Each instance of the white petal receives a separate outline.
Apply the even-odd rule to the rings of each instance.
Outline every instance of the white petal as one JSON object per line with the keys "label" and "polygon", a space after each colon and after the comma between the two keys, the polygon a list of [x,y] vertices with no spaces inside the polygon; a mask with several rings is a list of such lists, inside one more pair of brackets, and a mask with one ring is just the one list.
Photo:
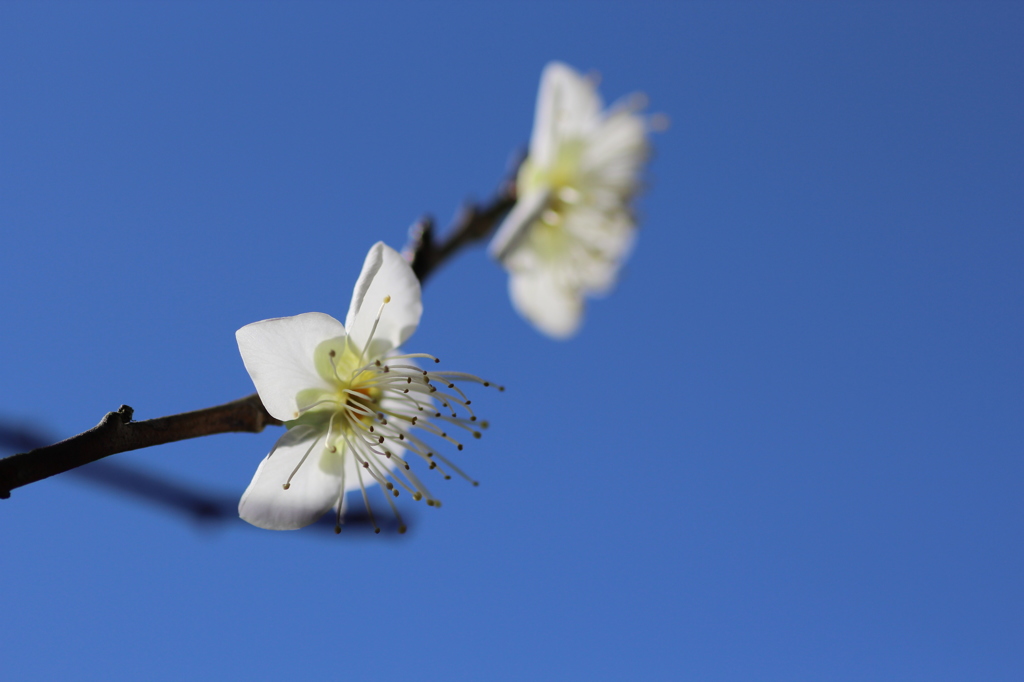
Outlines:
{"label": "white petal", "polygon": [[646,124],[644,118],[628,110],[620,110],[607,117],[590,137],[589,144],[585,147],[580,160],[581,168],[588,184],[596,184],[616,191],[620,196],[620,200],[628,199],[635,191],[642,166],[646,160],[649,152],[646,136]]}
{"label": "white petal", "polygon": [[565,213],[563,227],[585,253],[591,254],[592,258],[605,262],[617,264],[626,258],[631,250],[636,231],[632,217],[625,210],[609,211],[602,210],[586,205],[581,205]]}
{"label": "white petal", "polygon": [[567,339],[578,330],[582,318],[583,302],[579,291],[560,285],[553,270],[545,268],[538,268],[527,271],[512,273],[509,280],[510,297],[516,310],[542,332],[556,339]]}
{"label": "white petal", "polygon": [[504,260],[510,251],[516,247],[532,224],[536,221],[547,206],[550,196],[550,189],[532,192],[518,198],[516,204],[504,220],[489,244],[488,252],[491,257],[500,261]]}
{"label": "white petal", "polygon": [[298,417],[297,395],[300,391],[313,388],[330,389],[330,385],[317,373],[314,363],[314,352],[319,343],[328,339],[345,336],[345,328],[337,319],[322,313],[306,313],[297,316],[271,319],[247,325],[236,332],[236,338],[243,361],[267,411],[278,420],[289,421]]}
{"label": "white petal", "polygon": [[[239,514],[242,519],[258,527],[274,530],[293,530],[309,525],[318,519],[337,502],[340,489],[340,473],[325,471],[320,462],[324,449],[323,433],[315,428],[307,425],[299,425],[290,430],[280,438],[271,453],[263,460],[239,503]],[[305,460],[292,478],[287,491],[282,487],[305,456]]]}
{"label": "white petal", "polygon": [[390,302],[385,305],[373,336],[373,347],[372,356],[377,356],[401,345],[415,330],[418,325],[422,312],[420,283],[407,262],[393,249],[379,241],[369,251],[359,278],[355,286],[352,300],[345,325],[357,349],[363,350],[385,297],[390,297]]}
{"label": "white petal", "polygon": [[560,62],[551,62],[545,68],[542,74],[529,153],[532,162],[541,166],[547,166],[553,162],[561,141],[567,138],[578,137],[586,134],[599,124],[602,102],[593,84],[570,67]]}

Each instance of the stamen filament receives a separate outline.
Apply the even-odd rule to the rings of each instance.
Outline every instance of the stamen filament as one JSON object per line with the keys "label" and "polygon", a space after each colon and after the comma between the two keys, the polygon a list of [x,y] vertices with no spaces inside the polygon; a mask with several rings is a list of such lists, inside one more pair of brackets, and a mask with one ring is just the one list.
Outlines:
{"label": "stamen filament", "polygon": [[364,359],[368,350],[376,330],[384,308],[386,304],[390,302],[391,298],[390,295],[386,295],[383,300],[376,316],[372,327],[363,349],[360,355],[360,359]]}
{"label": "stamen filament", "polygon": [[299,469],[303,464],[320,439],[320,437],[317,437],[295,467],[283,485],[283,490],[288,490],[290,487],[291,481]]}
{"label": "stamen filament", "polygon": [[481,433],[474,428],[475,424],[472,426],[470,425],[474,423],[464,419],[448,417],[443,415],[437,418],[469,431],[475,438],[481,438]]}
{"label": "stamen filament", "polygon": [[431,372],[431,374],[436,376],[475,382],[487,386],[492,386],[500,391],[504,391],[504,387],[482,379],[479,377],[467,373],[451,371],[439,371],[435,372]]}
{"label": "stamen filament", "polygon": [[426,487],[411,470],[406,470],[402,472],[415,487],[421,492],[423,497],[429,506],[440,506],[440,501],[435,498],[431,495]]}
{"label": "stamen filament", "polygon": [[357,466],[356,469],[362,495],[364,502],[370,521],[374,528],[374,532],[378,534],[380,533],[380,529],[377,525],[369,501],[363,481],[360,467]]}
{"label": "stamen filament", "polygon": [[391,496],[385,493],[384,496],[391,508],[398,523],[397,533],[403,534],[408,530],[399,512],[397,507],[391,498]]}
{"label": "stamen filament", "polygon": [[345,457],[348,451],[343,451],[340,457],[341,475],[339,487],[335,533],[340,535],[345,507],[345,490],[346,464]]}
{"label": "stamen filament", "polygon": [[343,381],[338,373],[337,367],[335,359],[336,355],[336,351],[334,349],[330,349],[328,355],[329,361],[332,367],[333,372],[335,377],[338,381]]}
{"label": "stamen filament", "polygon": [[[386,480],[377,476],[375,472],[369,471],[370,466],[368,457],[365,461],[359,458],[360,452],[358,446],[361,441],[350,441],[347,435],[343,435],[347,444],[353,453],[356,463],[367,469],[370,474],[381,486],[386,487]],[[375,452],[364,443],[362,443],[363,447],[371,452]],[[360,466],[356,466],[357,472],[360,471]],[[360,472],[360,481],[362,480]]]}
{"label": "stamen filament", "polygon": [[478,481],[470,477],[462,470],[449,460],[439,453],[434,453],[435,457],[441,460],[445,465],[449,467],[457,474],[475,486],[479,485]]}
{"label": "stamen filament", "polygon": [[403,354],[393,355],[388,356],[388,360],[399,359],[403,359],[420,358],[433,360],[436,364],[440,362],[440,360],[434,356],[424,353],[411,353],[407,354]]}
{"label": "stamen filament", "polygon": [[336,399],[330,398],[327,398],[320,400],[299,409],[299,414],[303,414],[316,407],[325,404],[331,404],[338,405],[339,403]]}

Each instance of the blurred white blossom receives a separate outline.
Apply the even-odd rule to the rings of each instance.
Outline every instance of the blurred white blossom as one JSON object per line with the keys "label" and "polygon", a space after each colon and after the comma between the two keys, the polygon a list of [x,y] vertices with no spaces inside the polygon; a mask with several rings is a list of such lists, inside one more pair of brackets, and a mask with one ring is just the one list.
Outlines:
{"label": "blurred white blossom", "polygon": [[425,498],[429,506],[441,506],[407,465],[410,454],[421,458],[449,478],[448,470],[466,476],[410,429],[417,427],[462,449],[458,440],[446,432],[453,427],[479,438],[482,426],[469,407],[470,402],[453,381],[489,383],[469,374],[421,370],[413,361],[417,357],[436,364],[437,358],[424,354],[401,354],[396,350],[417,329],[422,310],[420,284],[405,260],[391,248],[379,242],[370,249],[357,282],[345,325],[327,314],[311,313],[256,322],[239,329],[236,336],[243,361],[268,412],[289,427],[260,465],[239,504],[239,515],[251,524],[268,529],[296,529],[312,523],[333,507],[337,507],[337,532],[341,528],[345,491],[360,489],[369,512],[367,488],[376,483],[385,487],[385,497],[398,517],[392,498],[403,488],[417,500]]}
{"label": "blurred white blossom", "polygon": [[619,268],[633,242],[635,223],[629,203],[638,188],[640,170],[648,155],[647,133],[650,127],[649,118],[638,113],[645,105],[643,95],[634,95],[606,110],[593,82],[563,63],[554,62],[547,64],[542,75],[528,157],[521,166],[517,179],[518,201],[497,232],[488,249],[510,273],[510,296],[517,311],[544,333],[555,338],[567,338],[577,331],[582,318],[584,296],[606,293],[613,285]]}

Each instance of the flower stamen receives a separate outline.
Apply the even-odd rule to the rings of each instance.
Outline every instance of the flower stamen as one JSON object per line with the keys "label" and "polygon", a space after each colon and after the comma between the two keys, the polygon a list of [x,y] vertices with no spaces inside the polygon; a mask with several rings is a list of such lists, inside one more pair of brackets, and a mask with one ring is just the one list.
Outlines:
{"label": "flower stamen", "polygon": [[367,513],[372,526],[374,527],[374,532],[379,534],[381,529],[377,526],[362,477],[361,469],[360,467],[356,467],[357,474],[359,481],[360,488]]}
{"label": "flower stamen", "polygon": [[339,382],[342,381],[341,377],[339,376],[335,358],[336,356],[336,352],[334,349],[330,349],[328,353],[328,357],[335,377]]}
{"label": "flower stamen", "polygon": [[341,456],[341,472],[338,496],[337,505],[337,512],[335,530],[335,534],[340,534],[345,507],[344,501],[345,489],[345,451]]}
{"label": "flower stamen", "polygon": [[338,405],[338,401],[332,398],[326,398],[315,402],[311,404],[301,408],[298,411],[300,415],[306,413],[314,408],[325,404],[329,404]]}
{"label": "flower stamen", "polygon": [[360,359],[365,358],[381,317],[383,311],[386,304],[388,304],[391,300],[390,295],[385,295],[374,321],[372,328],[360,355]]}
{"label": "flower stamen", "polygon": [[310,453],[321,439],[318,437],[313,442],[288,477],[286,481],[282,486],[284,490],[288,490],[290,487],[292,479],[296,474],[308,457]]}

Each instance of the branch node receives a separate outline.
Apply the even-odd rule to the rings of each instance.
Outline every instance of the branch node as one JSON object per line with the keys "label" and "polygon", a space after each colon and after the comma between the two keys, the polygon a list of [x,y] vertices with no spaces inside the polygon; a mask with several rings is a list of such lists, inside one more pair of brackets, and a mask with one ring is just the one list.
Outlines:
{"label": "branch node", "polygon": [[409,228],[408,243],[402,254],[410,264],[417,277],[422,279],[423,273],[432,267],[435,254],[434,229],[435,224],[431,215],[425,215]]}
{"label": "branch node", "polygon": [[267,413],[257,394],[218,406],[181,414],[138,422],[133,420],[134,409],[124,404],[115,412],[108,412],[94,428],[53,445],[41,447],[0,459],[0,499],[8,498],[12,489],[53,476],[113,454],[201,436],[232,432],[261,432],[266,425],[282,423]]}
{"label": "branch node", "polygon": [[438,268],[462,248],[485,239],[516,203],[515,179],[518,168],[518,162],[510,177],[501,182],[495,195],[485,204],[473,201],[463,203],[445,237],[439,241],[434,238],[434,221],[428,216],[418,221],[410,230],[409,241],[404,251],[404,255],[411,265],[414,273],[422,283]]}

